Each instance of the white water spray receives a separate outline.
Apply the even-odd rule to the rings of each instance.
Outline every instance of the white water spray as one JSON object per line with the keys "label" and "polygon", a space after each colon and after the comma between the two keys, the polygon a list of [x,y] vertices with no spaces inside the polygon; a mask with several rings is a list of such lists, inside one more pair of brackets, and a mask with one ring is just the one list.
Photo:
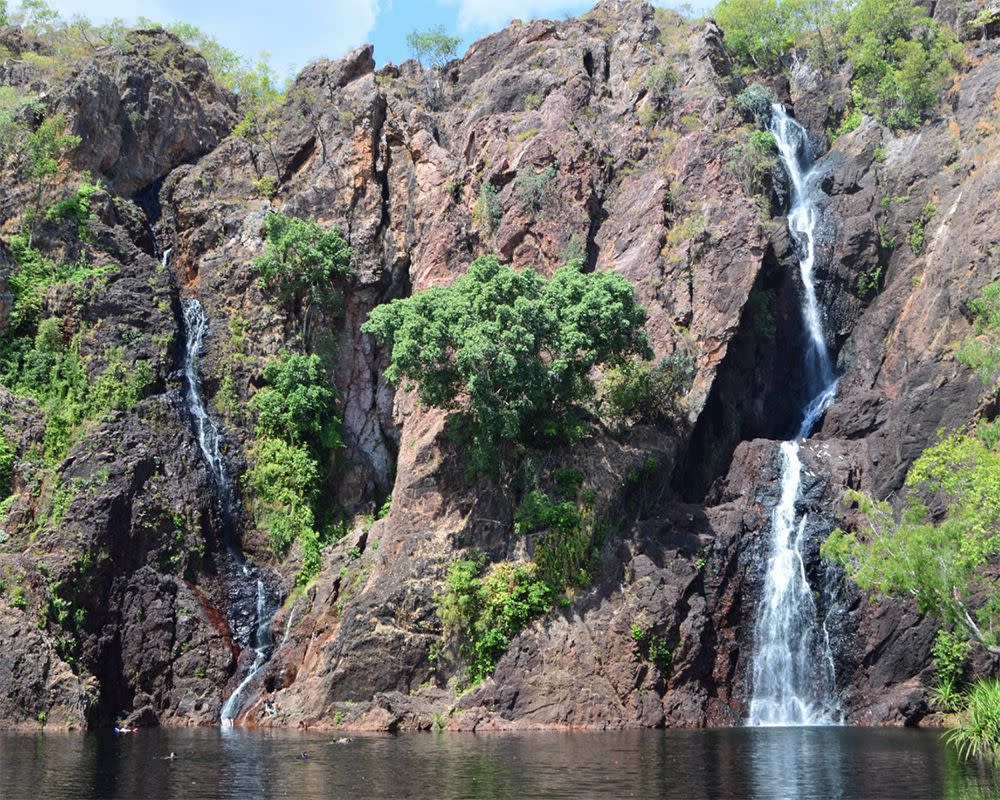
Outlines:
{"label": "white water spray", "polygon": [[807,133],[779,104],[773,105],[770,132],[775,136],[782,163],[789,177],[792,189],[788,223],[799,252],[800,277],[803,287],[801,313],[808,336],[805,355],[807,400],[795,439],[781,443],[782,470],[780,500],[771,513],[772,539],[767,570],[754,633],[753,688],[748,724],[756,726],[835,725],[839,716],[835,693],[834,664],[824,620],[819,620],[803,557],[808,515],[797,515],[802,473],[798,440],[808,437],[836,395],[837,381],[832,368],[817,301],[813,271],[816,257],[816,235],[821,220],[819,175],[813,168]]}
{"label": "white water spray", "polygon": [[187,298],[182,301],[182,306],[186,336],[186,345],[183,362],[183,369],[186,380],[186,398],[188,411],[191,417],[199,447],[216,483],[218,504],[226,529],[226,546],[232,555],[235,551],[229,534],[232,522],[233,490],[221,451],[221,438],[218,427],[207,411],[202,396],[198,364],[208,326],[207,319],[201,304],[197,299]]}
{"label": "white water spray", "polygon": [[232,728],[242,710],[243,692],[260,670],[267,662],[273,650],[271,630],[274,613],[269,607],[267,592],[264,581],[257,579],[257,597],[256,610],[258,623],[255,628],[253,645],[255,659],[245,677],[225,701],[220,713],[220,723],[223,728]]}
{"label": "white water spray", "polygon": [[[257,570],[247,563],[233,540],[234,522],[234,491],[221,450],[221,436],[217,425],[208,412],[202,396],[198,360],[201,354],[208,325],[207,318],[199,301],[188,297],[182,303],[186,340],[183,363],[186,387],[186,402],[198,444],[215,482],[217,493],[216,498],[223,525],[223,537],[229,560],[230,600],[235,608],[240,597],[246,597],[240,588],[255,577]],[[268,660],[273,650],[271,627],[275,610],[272,606],[265,583],[257,576],[255,606],[250,623],[252,634],[250,644],[254,651],[254,659],[246,675],[224,704],[220,715],[222,727],[231,727],[241,711],[244,690]],[[165,265],[169,254],[168,249],[163,256]],[[241,623],[231,621],[236,629]]]}

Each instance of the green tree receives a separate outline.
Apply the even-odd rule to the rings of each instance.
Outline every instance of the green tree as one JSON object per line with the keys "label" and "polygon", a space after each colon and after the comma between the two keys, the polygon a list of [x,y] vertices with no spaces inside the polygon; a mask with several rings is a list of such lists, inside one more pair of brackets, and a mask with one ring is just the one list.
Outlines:
{"label": "green tree", "polygon": [[7,0],[0,0],[0,26],[8,26],[10,21],[9,19],[8,10]]}
{"label": "green tree", "polygon": [[725,44],[740,63],[763,70],[774,69],[779,63],[781,56],[791,48],[795,41],[794,19],[789,4],[776,0],[721,0],[712,14],[723,31]]}
{"label": "green tree", "polygon": [[254,262],[254,267],[259,274],[262,287],[277,292],[281,303],[297,304],[307,299],[323,303],[335,296],[334,280],[354,274],[350,262],[352,251],[338,229],[325,230],[315,222],[270,212],[264,221],[265,250]]}
{"label": "green tree", "polygon": [[853,85],[867,109],[877,114],[891,126],[901,128],[916,127],[937,103],[962,52],[952,31],[929,17],[925,9],[908,0],[859,0],[852,12],[843,37],[844,51],[854,67]]}
{"label": "green tree", "polygon": [[418,60],[422,65],[437,68],[442,67],[456,56],[458,46],[461,42],[461,38],[449,36],[443,25],[421,31],[413,30],[406,36],[406,42],[414,58]]}
{"label": "green tree", "polygon": [[263,377],[267,385],[256,392],[251,401],[258,414],[255,431],[258,436],[269,438],[280,438],[292,444],[308,444],[318,453],[341,445],[339,430],[340,424],[335,405],[336,397],[323,371],[320,358],[315,354],[306,356],[293,353],[287,353],[267,363],[263,371]]}
{"label": "green tree", "polygon": [[633,354],[652,356],[642,328],[647,314],[636,302],[632,285],[620,275],[604,272],[582,273],[580,261],[567,263],[548,280],[530,270],[517,271],[491,255],[475,259],[468,272],[449,286],[435,287],[375,308],[361,329],[383,343],[391,343],[391,360],[385,376],[394,383],[407,379],[417,382],[419,400],[423,405],[466,411],[473,447],[481,454],[491,453],[501,442],[529,442],[549,439],[563,431],[570,407],[594,395],[590,369],[599,364],[615,363]]}
{"label": "green tree", "polygon": [[80,136],[66,134],[67,123],[63,115],[53,115],[43,120],[36,130],[27,135],[25,142],[26,158],[24,168],[33,188],[33,207],[29,218],[34,219],[41,213],[48,189],[62,170],[62,158],[71,150],[80,145]]}
{"label": "green tree", "polygon": [[[995,425],[982,424],[975,432],[950,434],[916,459],[906,479],[906,505],[899,515],[885,502],[876,502],[861,493],[851,492],[849,498],[857,503],[864,526],[857,534],[836,529],[822,546],[822,554],[844,566],[849,576],[862,588],[887,595],[914,598],[920,611],[936,614],[946,625],[955,625],[967,636],[978,641],[991,652],[1000,653],[1000,590],[986,568],[991,558],[1000,553],[1000,458]],[[934,513],[936,502],[946,502],[945,514]]]}
{"label": "green tree", "polygon": [[256,442],[250,452],[252,465],[243,477],[243,485],[250,493],[252,510],[256,523],[268,534],[272,548],[278,555],[283,555],[295,540],[311,541],[316,539],[313,505],[319,488],[319,472],[317,464],[306,447],[289,443],[279,438],[265,438]]}

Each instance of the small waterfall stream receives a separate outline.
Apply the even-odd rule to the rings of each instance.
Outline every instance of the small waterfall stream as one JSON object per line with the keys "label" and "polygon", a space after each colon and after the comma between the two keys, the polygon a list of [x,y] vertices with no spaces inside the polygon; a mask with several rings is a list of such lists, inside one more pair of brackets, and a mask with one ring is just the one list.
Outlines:
{"label": "small waterfall stream", "polygon": [[814,276],[817,231],[822,221],[820,177],[814,167],[807,133],[780,104],[773,105],[770,132],[775,136],[782,163],[792,184],[788,223],[798,250],[803,295],[799,306],[808,336],[804,357],[807,401],[794,439],[780,443],[782,468],[780,498],[771,515],[772,536],[763,592],[754,631],[754,649],[752,667],[753,691],[747,723],[753,726],[835,725],[839,717],[835,691],[834,663],[824,620],[819,620],[816,603],[806,573],[804,553],[808,515],[799,515],[796,506],[800,496],[802,466],[799,456],[799,440],[807,438],[836,395],[837,379],[832,368],[816,296]]}
{"label": "small waterfall stream", "polygon": [[[274,649],[271,629],[277,603],[256,568],[245,560],[235,539],[235,494],[221,449],[221,436],[217,424],[208,412],[203,399],[198,364],[209,322],[198,299],[187,298],[182,301],[185,343],[182,366],[186,389],[185,400],[195,436],[216,488],[216,503],[223,530],[222,535],[227,557],[223,569],[229,587],[230,623],[234,637],[241,647],[250,646],[254,652],[254,658],[244,678],[226,700],[221,710],[220,720],[223,727],[231,727],[242,710],[243,692],[270,657]],[[164,265],[169,255],[168,249],[164,254]]]}

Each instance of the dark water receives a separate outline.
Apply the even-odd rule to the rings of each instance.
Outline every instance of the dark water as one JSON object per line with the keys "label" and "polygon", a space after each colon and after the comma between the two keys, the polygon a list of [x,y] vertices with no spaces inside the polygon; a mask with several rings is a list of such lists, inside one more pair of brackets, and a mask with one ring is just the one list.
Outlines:
{"label": "dark water", "polygon": [[[336,745],[330,735],[291,732],[259,733],[206,730],[146,731],[134,735],[76,734],[0,735],[0,798],[100,798],[326,798],[758,798],[904,798],[908,800],[1000,797],[1000,786],[985,769],[966,766],[941,744],[938,734],[912,731],[827,728],[602,733],[470,734],[412,734],[401,736],[358,736],[348,745]],[[309,752],[310,760],[297,760],[301,751]],[[177,760],[163,759],[173,750]]]}

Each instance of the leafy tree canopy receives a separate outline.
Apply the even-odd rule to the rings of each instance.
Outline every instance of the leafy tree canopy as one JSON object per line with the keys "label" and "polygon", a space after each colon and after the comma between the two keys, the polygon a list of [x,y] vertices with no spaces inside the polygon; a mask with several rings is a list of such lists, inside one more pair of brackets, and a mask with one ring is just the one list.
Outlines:
{"label": "leafy tree canopy", "polygon": [[283,439],[292,444],[308,444],[323,451],[340,445],[339,427],[340,423],[335,404],[336,397],[323,371],[319,356],[284,353],[281,357],[266,364],[263,371],[266,386],[255,393],[250,404],[259,411],[255,431],[258,436]]}
{"label": "leafy tree canopy", "polygon": [[[982,424],[974,432],[948,435],[916,459],[906,481],[907,505],[898,516],[886,502],[876,502],[857,492],[849,497],[858,504],[865,526],[857,534],[836,530],[822,546],[823,555],[842,564],[859,586],[892,596],[912,596],[922,611],[933,613],[950,625],[956,625],[994,652],[1000,652],[1000,590],[984,569],[990,559],[1000,553],[1000,424]],[[948,506],[943,516],[932,513],[932,504],[943,500]],[[974,607],[983,596],[987,601]]]}
{"label": "leafy tree canopy", "polygon": [[855,69],[853,84],[862,96],[865,107],[881,116],[890,126],[904,128],[917,126],[937,101],[962,53],[953,33],[936,21],[929,18],[925,9],[908,0],[859,0],[851,14],[844,38],[845,53]]}
{"label": "leafy tree canopy", "polygon": [[417,382],[420,403],[447,409],[462,408],[468,411],[475,446],[488,449],[503,441],[530,441],[557,433],[572,405],[592,396],[594,389],[589,373],[596,364],[615,363],[632,354],[651,356],[643,327],[647,314],[636,302],[632,285],[620,275],[605,272],[583,273],[580,261],[570,261],[548,280],[530,270],[517,271],[491,255],[475,259],[467,274],[448,286],[436,287],[373,309],[362,330],[392,345],[391,362],[385,376],[395,383],[405,378]]}
{"label": "leafy tree canopy", "polygon": [[421,31],[413,30],[405,38],[413,56],[422,64],[439,68],[456,56],[458,46],[461,42],[461,38],[449,36],[443,25]]}
{"label": "leafy tree canopy", "polygon": [[264,221],[265,251],[253,263],[261,278],[263,288],[278,292],[281,302],[286,303],[306,297],[321,301],[331,297],[334,279],[354,274],[350,264],[352,250],[338,229],[325,230],[315,222],[270,212]]}

